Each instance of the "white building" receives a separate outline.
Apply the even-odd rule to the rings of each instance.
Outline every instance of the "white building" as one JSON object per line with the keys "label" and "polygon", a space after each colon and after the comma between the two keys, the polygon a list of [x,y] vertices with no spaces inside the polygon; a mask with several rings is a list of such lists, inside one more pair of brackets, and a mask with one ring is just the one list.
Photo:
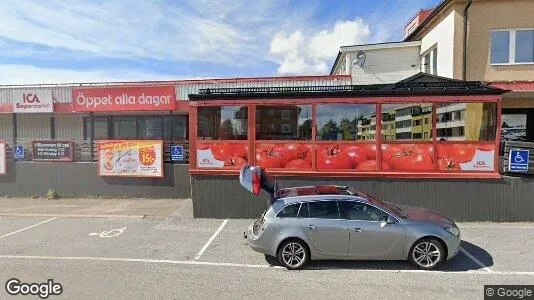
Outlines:
{"label": "white building", "polygon": [[332,75],[352,75],[352,84],[360,85],[371,84],[394,83],[423,71],[420,62],[420,53],[421,41],[414,41],[412,42],[398,42],[348,46],[341,47],[335,62],[330,73]]}

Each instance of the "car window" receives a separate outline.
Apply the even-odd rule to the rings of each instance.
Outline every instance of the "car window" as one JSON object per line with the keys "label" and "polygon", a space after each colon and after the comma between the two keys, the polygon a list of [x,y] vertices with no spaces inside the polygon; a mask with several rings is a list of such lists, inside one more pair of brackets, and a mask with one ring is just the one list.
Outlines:
{"label": "car window", "polygon": [[306,202],[302,203],[298,216],[298,218],[309,218],[310,216],[308,204],[309,203]]}
{"label": "car window", "polygon": [[296,218],[300,207],[300,203],[296,203],[298,204],[292,204],[284,207],[277,215],[277,217],[284,218]]}
{"label": "car window", "polygon": [[336,201],[320,201],[316,202],[308,202],[309,208],[310,218],[336,219],[340,219],[338,207]]}
{"label": "car window", "polygon": [[343,215],[345,219],[351,220],[374,221],[379,221],[387,219],[388,214],[381,210],[370,205],[354,201],[343,201],[340,202]]}

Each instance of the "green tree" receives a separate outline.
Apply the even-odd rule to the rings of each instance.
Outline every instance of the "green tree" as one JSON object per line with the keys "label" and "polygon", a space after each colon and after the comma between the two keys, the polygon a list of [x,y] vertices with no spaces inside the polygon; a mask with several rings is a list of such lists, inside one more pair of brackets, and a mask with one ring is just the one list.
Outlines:
{"label": "green tree", "polygon": [[338,124],[332,119],[330,119],[322,128],[321,130],[322,136],[324,140],[336,140],[337,138],[337,134],[339,130]]}

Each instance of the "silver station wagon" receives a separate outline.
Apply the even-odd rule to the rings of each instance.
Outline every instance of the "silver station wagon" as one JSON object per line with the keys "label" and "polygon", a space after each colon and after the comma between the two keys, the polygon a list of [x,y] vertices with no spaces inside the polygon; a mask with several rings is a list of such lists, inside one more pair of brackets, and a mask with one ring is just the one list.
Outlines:
{"label": "silver station wagon", "polygon": [[246,165],[241,169],[240,180],[242,186],[257,196],[261,189],[269,194],[268,208],[263,215],[247,228],[244,235],[252,249],[265,255],[267,261],[272,264],[278,263],[289,269],[300,269],[312,260],[407,260],[417,267],[423,269],[435,269],[458,253],[461,240],[459,230],[453,221],[437,213],[417,208],[402,208],[397,205],[379,200],[367,194],[348,187],[330,185],[297,187],[278,189],[276,181],[260,167]]}

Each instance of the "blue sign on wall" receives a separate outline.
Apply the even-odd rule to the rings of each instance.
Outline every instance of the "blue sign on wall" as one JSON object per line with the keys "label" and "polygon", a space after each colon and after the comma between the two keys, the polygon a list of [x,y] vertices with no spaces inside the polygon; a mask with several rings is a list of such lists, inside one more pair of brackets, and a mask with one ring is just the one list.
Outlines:
{"label": "blue sign on wall", "polygon": [[516,149],[514,150],[510,150],[509,154],[508,167],[509,171],[518,172],[527,172],[528,170],[529,158],[529,150],[520,149]]}
{"label": "blue sign on wall", "polygon": [[174,161],[182,161],[183,159],[183,146],[171,146],[171,159]]}
{"label": "blue sign on wall", "polygon": [[15,145],[14,149],[14,153],[13,154],[15,159],[23,159],[24,157],[24,149],[23,145]]}

